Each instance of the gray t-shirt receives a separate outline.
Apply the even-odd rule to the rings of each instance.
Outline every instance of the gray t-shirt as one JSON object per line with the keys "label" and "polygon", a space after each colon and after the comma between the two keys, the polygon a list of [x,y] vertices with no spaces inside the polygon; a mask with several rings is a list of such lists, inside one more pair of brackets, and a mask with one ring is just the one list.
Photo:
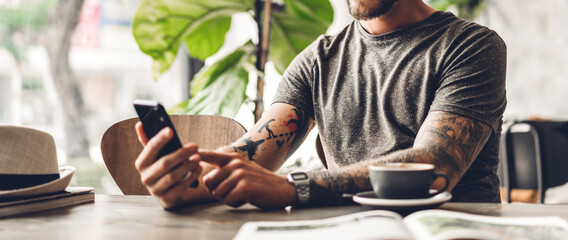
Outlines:
{"label": "gray t-shirt", "polygon": [[492,127],[493,132],[488,142],[470,168],[452,192],[454,201],[477,202],[499,202],[499,181],[497,175],[500,130],[502,123],[502,117],[506,104],[505,83],[506,61],[506,45],[495,32],[477,24],[460,19],[448,12],[437,12],[423,21],[382,35],[371,35],[364,30],[358,21],[354,21],[335,36],[322,36],[303,51],[291,64],[283,75],[274,102],[288,103],[303,110],[316,121],[328,165],[330,169],[385,155],[398,150],[412,147],[416,134],[430,111],[443,111],[457,114],[481,121]]}

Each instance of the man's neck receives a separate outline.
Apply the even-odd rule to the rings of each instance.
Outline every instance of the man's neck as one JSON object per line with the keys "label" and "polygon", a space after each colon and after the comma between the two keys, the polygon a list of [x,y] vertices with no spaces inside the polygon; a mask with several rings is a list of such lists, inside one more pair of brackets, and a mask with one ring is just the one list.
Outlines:
{"label": "man's neck", "polygon": [[360,22],[363,28],[369,33],[373,35],[378,35],[394,31],[399,28],[413,24],[424,20],[434,13],[436,10],[423,3],[421,0],[402,0],[393,5],[391,10],[384,15],[379,17],[368,20],[361,20]]}

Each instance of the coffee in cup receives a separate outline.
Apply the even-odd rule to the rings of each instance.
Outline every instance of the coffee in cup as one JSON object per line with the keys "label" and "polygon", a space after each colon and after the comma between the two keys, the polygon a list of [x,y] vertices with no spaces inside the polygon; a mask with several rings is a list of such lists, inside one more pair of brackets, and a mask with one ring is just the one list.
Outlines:
{"label": "coffee in cup", "polygon": [[[449,184],[449,179],[446,174],[434,172],[434,165],[427,163],[387,163],[385,164],[368,166],[369,171],[369,175],[372,186],[377,198],[388,199],[414,199],[429,198],[446,190]],[[431,186],[434,180],[439,177],[445,178],[445,184],[443,188],[432,193],[430,193]]]}

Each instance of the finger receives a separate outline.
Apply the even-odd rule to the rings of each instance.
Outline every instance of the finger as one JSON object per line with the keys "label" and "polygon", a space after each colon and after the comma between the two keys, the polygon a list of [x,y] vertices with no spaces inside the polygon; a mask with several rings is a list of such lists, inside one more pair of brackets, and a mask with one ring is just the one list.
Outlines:
{"label": "finger", "polygon": [[[234,175],[238,177],[243,177],[246,172],[247,164],[243,160],[239,159],[235,159],[230,162],[223,167],[211,172],[204,177],[204,181],[206,185],[212,193],[216,191],[219,185],[228,180],[229,176]],[[223,194],[218,194],[214,197],[219,197]]]}
{"label": "finger", "polygon": [[[202,167],[197,163],[199,162],[193,162],[189,161],[184,163],[184,167],[185,165],[187,167],[187,171],[184,172],[182,178],[177,181],[170,184],[169,188],[174,188],[177,184],[181,184],[182,186],[196,188],[199,184],[199,180],[198,179],[202,171]],[[194,186],[195,183],[195,187]]]}
{"label": "finger", "polygon": [[179,201],[180,197],[184,191],[186,191],[188,186],[190,183],[191,179],[186,179],[176,183],[169,189],[165,192],[158,198],[164,203],[166,203],[164,208],[169,208],[173,207],[178,206],[180,202]]}
{"label": "finger", "polygon": [[200,175],[203,170],[200,164],[201,159],[200,156],[201,155],[195,154],[189,158],[189,161],[192,165],[192,175],[187,177],[191,180],[188,180],[191,182],[190,187],[193,188],[197,188],[199,185],[199,179],[198,179]]}
{"label": "finger", "polygon": [[202,161],[207,162],[220,167],[225,165],[233,159],[236,158],[240,158],[241,156],[237,153],[224,153],[206,150],[200,150],[199,153],[201,157]]}
{"label": "finger", "polygon": [[[153,173],[152,175],[147,177],[144,182],[147,186],[151,186],[169,173],[176,170],[180,164],[186,162],[189,157],[197,151],[197,146],[193,144],[179,149],[174,152],[163,157],[157,160],[155,163],[148,167],[148,171]],[[194,169],[196,164],[192,162],[191,166],[192,164]]]}
{"label": "finger", "polygon": [[208,173],[203,177],[203,181],[205,185],[209,190],[210,192],[214,191],[218,184],[226,178],[230,173],[230,171],[225,168],[218,168],[213,170]]}
{"label": "finger", "polygon": [[135,166],[139,172],[152,165],[154,163],[159,152],[163,147],[173,136],[172,130],[168,127],[163,129],[159,132],[154,137],[149,140],[138,157],[135,162]]}
{"label": "finger", "polygon": [[148,141],[148,139],[143,129],[142,123],[139,121],[138,121],[135,126],[135,128],[138,138],[139,141],[144,147]]}
{"label": "finger", "polygon": [[228,176],[221,182],[212,190],[211,189],[211,193],[215,198],[219,199],[224,200],[227,196],[243,178],[246,174],[246,173],[247,172],[242,169],[237,169],[233,171],[232,171],[229,176]]}
{"label": "finger", "polygon": [[236,186],[231,189],[222,200],[222,202],[232,207],[239,207],[249,202],[247,198],[247,194],[249,194],[242,190],[242,189],[246,188],[243,186],[246,185],[246,182],[241,181],[236,184]]}
{"label": "finger", "polygon": [[160,196],[175,185],[178,182],[186,180],[191,177],[192,173],[192,169],[196,167],[194,166],[192,167],[190,161],[184,161],[178,166],[174,169],[165,174],[165,175],[157,180],[156,184],[152,186],[152,193],[157,196]]}

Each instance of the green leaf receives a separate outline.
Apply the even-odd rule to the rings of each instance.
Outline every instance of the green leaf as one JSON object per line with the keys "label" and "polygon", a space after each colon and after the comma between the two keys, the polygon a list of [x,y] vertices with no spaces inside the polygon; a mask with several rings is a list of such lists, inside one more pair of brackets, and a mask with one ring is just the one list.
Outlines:
{"label": "green leaf", "polygon": [[246,56],[245,54],[249,54],[253,52],[254,47],[251,42],[249,42],[243,46],[214,64],[210,67],[203,68],[198,72],[191,82],[190,88],[191,90],[190,92],[191,96],[196,96],[198,92],[214,83],[222,75],[229,71],[233,68],[235,68],[236,64],[241,64],[242,59]]}
{"label": "green leaf", "polygon": [[[153,75],[155,79],[168,70],[174,60],[182,41],[184,40],[191,55],[203,60],[217,52],[224,43],[224,38],[230,26],[230,18],[234,13],[246,12],[254,8],[254,0],[222,0],[218,1],[204,0],[143,0],[135,15],[133,23],[133,34],[141,50],[153,58]],[[273,61],[278,71],[283,72],[294,57],[326,30],[333,20],[333,10],[329,0],[286,0],[283,12],[273,13],[269,61]]]}
{"label": "green leaf", "polygon": [[167,113],[170,114],[182,114],[187,112],[187,109],[186,111],[189,101],[190,100],[186,100],[167,110]]}
{"label": "green leaf", "polygon": [[235,13],[247,11],[253,7],[254,0],[220,0],[216,1],[206,0],[143,0],[136,11],[133,22],[133,34],[141,50],[153,58],[153,75],[155,79],[168,70],[174,60],[182,40],[191,45],[187,47],[192,55],[203,60],[218,51],[224,42],[224,37],[230,26],[230,17]]}
{"label": "green leaf", "polygon": [[185,39],[185,44],[187,47],[191,56],[203,60],[210,56],[214,54],[223,46],[224,42],[225,35],[229,30],[231,23],[231,17],[220,17],[210,19],[197,26],[193,31],[189,33]]}
{"label": "green leaf", "polygon": [[325,34],[325,32],[333,20],[333,8],[328,0],[286,0],[284,11],[279,13],[274,13],[272,19],[269,54],[269,60],[273,62],[277,70],[282,73],[297,55],[320,35]]}
{"label": "green leaf", "polygon": [[182,103],[170,110],[179,113],[181,112],[191,114],[217,114],[228,117],[233,117],[237,112],[240,106],[246,98],[245,92],[249,76],[245,66],[247,62],[254,50],[253,44],[247,44],[209,67],[202,69],[194,79],[191,86],[192,90],[198,89],[193,97],[186,102]]}

